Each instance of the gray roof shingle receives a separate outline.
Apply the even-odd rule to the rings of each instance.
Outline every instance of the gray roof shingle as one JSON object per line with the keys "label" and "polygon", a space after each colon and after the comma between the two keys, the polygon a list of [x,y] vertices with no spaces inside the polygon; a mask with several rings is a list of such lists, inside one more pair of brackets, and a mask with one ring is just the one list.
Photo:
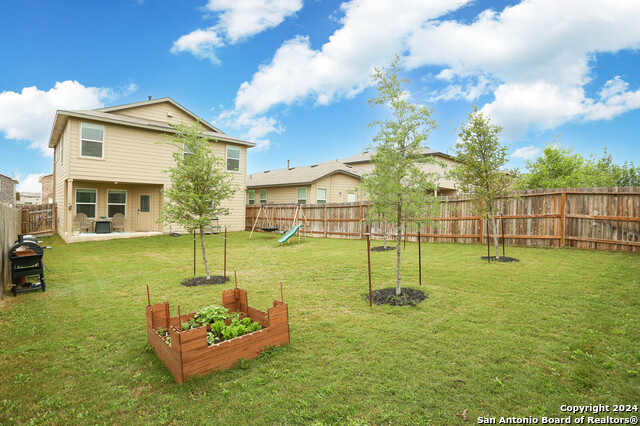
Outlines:
{"label": "gray roof shingle", "polygon": [[330,161],[308,166],[296,167],[260,172],[252,174],[247,177],[247,188],[252,188],[268,186],[272,186],[303,185],[312,183],[323,177],[336,173],[344,173],[359,178],[365,173],[365,171],[343,163],[334,161]]}

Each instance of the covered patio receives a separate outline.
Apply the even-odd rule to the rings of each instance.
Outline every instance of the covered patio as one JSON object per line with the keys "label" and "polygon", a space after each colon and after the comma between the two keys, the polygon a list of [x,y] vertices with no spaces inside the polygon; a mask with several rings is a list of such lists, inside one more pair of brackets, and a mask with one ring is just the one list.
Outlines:
{"label": "covered patio", "polygon": [[59,233],[67,243],[86,241],[96,241],[123,238],[129,238],[163,234],[165,230],[163,224],[158,222],[162,201],[162,185],[155,185],[131,183],[90,181],[84,180],[71,180],[66,182],[65,195],[65,204],[64,213],[59,216]]}

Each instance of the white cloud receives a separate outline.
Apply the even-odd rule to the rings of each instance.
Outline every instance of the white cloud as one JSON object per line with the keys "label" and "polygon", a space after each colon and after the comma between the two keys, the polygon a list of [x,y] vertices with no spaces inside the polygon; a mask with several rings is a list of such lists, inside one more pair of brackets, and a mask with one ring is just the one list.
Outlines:
{"label": "white cloud", "polygon": [[600,101],[596,102],[587,101],[587,110],[584,116],[585,120],[591,120],[610,119],[629,110],[640,108],[640,90],[632,91],[628,90],[629,84],[621,79],[618,75],[613,79],[608,81],[599,93]]}
{"label": "white cloud", "polygon": [[289,16],[293,15],[303,7],[302,0],[209,0],[206,9],[219,14],[219,23],[217,27],[223,32],[232,44],[238,41],[259,33],[271,28],[275,27],[281,23]]}
{"label": "white cloud", "polygon": [[512,156],[513,158],[526,159],[530,159],[536,156],[540,151],[540,149],[535,147],[531,145],[532,146],[528,146],[517,149],[513,152]]}
{"label": "white cloud", "polygon": [[426,2],[422,0],[400,0],[392,2],[385,0],[355,0],[341,4],[341,11],[345,14],[340,21],[342,25],[319,50],[312,49],[308,37],[299,36],[286,41],[276,52],[270,63],[259,68],[250,81],[242,84],[238,91],[235,102],[235,109],[238,114],[254,117],[265,113],[277,104],[291,105],[310,99],[319,105],[325,105],[342,98],[350,98],[361,92],[369,83],[369,77],[373,67],[388,64],[393,58],[395,53],[403,51],[406,38],[424,22],[456,9],[471,0],[443,0]]}
{"label": "white cloud", "polygon": [[640,92],[628,92],[628,86],[617,77],[605,85],[598,101],[585,96],[585,85],[591,81],[592,66],[597,53],[614,52],[624,49],[638,49],[640,45],[640,2],[629,0],[611,2],[599,0],[526,0],[501,12],[485,11],[470,25],[452,21],[428,22],[411,36],[409,43],[410,54],[407,63],[412,67],[427,65],[443,66],[444,70],[437,76],[442,80],[453,83],[438,96],[444,100],[464,97],[458,81],[477,76],[486,76],[494,81],[473,95],[489,94],[495,86],[495,100],[481,109],[505,129],[505,134],[513,138],[522,137],[528,129],[542,130],[552,128],[571,120],[610,118],[627,110],[639,107]]}
{"label": "white cloud", "polygon": [[82,110],[103,107],[105,101],[110,101],[133,92],[138,88],[133,84],[117,90],[108,88],[86,87],[76,81],[67,80],[63,82],[57,82],[54,87],[46,91],[40,90],[35,86],[23,88],[20,93],[9,91],[0,93],[0,132],[4,132],[5,139],[24,140],[30,141],[30,148],[38,149],[46,156],[52,156],[52,150],[47,147],[53,121],[57,109]]}
{"label": "white cloud", "polygon": [[172,44],[171,53],[188,52],[199,58],[208,59],[214,64],[218,64],[220,62],[216,55],[216,48],[224,45],[224,44],[216,32],[216,28],[212,27],[204,30],[199,29],[182,36]]}
{"label": "white cloud", "polygon": [[271,133],[282,133],[283,129],[278,124],[277,120],[272,117],[261,116],[257,117],[250,116],[246,114],[240,114],[236,111],[232,110],[223,112],[214,119],[214,122],[218,123],[222,126],[244,131],[241,137],[256,144],[255,150],[261,151],[269,148],[270,144],[270,140],[264,136]]}
{"label": "white cloud", "polygon": [[221,63],[215,52],[227,43],[232,44],[236,43],[280,24],[289,16],[293,15],[302,8],[302,0],[209,0],[205,8],[209,12],[215,13],[218,19],[218,24],[205,29],[198,29],[181,37],[172,44],[171,53],[189,52],[198,58],[210,60],[214,64]]}
{"label": "white cloud", "polygon": [[19,182],[17,189],[18,192],[32,192],[41,193],[41,184],[39,181],[40,177],[45,174],[29,174],[23,179],[18,178]]}
{"label": "white cloud", "polygon": [[444,90],[431,94],[431,101],[464,100],[470,102],[484,95],[495,95],[494,100],[481,108],[495,123],[504,127],[504,135],[512,139],[524,136],[527,131],[551,129],[572,120],[593,120],[612,117],[639,106],[640,91],[630,91],[627,84],[617,77],[606,84],[596,100],[585,93],[586,84],[591,82],[596,55],[640,48],[640,2],[633,0],[608,1],[604,0],[525,0],[500,12],[485,10],[469,24],[441,18],[467,4],[470,0],[396,0],[351,0],[341,4],[341,25],[320,49],[312,49],[308,36],[297,36],[284,42],[275,53],[271,61],[258,69],[250,80],[241,85],[235,98],[235,111],[238,116],[259,117],[279,105],[292,105],[307,101],[323,105],[360,93],[369,83],[369,76],[373,67],[388,64],[397,52],[405,54],[403,65],[411,69],[425,66],[442,68],[435,78],[448,85]]}

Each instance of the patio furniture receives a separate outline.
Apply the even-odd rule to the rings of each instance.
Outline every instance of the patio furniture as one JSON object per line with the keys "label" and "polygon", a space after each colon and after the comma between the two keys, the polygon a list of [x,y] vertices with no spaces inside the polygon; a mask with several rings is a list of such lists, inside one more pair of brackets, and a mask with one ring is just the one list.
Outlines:
{"label": "patio furniture", "polygon": [[208,225],[205,229],[205,233],[213,234],[217,234],[221,232],[222,228],[219,223],[219,219],[214,217],[211,221],[210,225]]}
{"label": "patio furniture", "polygon": [[80,231],[84,230],[87,232],[89,232],[91,228],[91,223],[88,219],[85,213],[77,213],[75,217],[75,221]]}
{"label": "patio furniture", "polygon": [[94,231],[96,234],[105,233],[111,233],[112,231],[112,221],[110,220],[97,220],[95,221],[94,222]]}
{"label": "patio furniture", "polygon": [[119,230],[124,233],[125,227],[125,216],[121,213],[117,213],[113,215],[112,220],[112,229],[114,232]]}

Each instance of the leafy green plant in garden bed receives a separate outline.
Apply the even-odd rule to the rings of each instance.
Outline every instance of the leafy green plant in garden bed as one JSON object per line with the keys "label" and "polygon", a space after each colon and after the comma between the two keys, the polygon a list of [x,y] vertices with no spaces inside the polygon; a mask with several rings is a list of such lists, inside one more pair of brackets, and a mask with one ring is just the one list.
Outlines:
{"label": "leafy green plant in garden bed", "polygon": [[226,340],[229,340],[252,332],[259,331],[263,327],[257,322],[252,322],[250,318],[244,318],[241,320],[234,318],[228,326],[222,321],[218,321],[211,325],[211,328],[207,336],[207,340],[210,345]]}
{"label": "leafy green plant in garden bed", "polygon": [[230,316],[227,309],[223,307],[215,305],[211,305],[201,310],[195,314],[194,319],[196,321],[202,325],[212,324],[217,321],[221,320],[223,321],[231,317]]}

